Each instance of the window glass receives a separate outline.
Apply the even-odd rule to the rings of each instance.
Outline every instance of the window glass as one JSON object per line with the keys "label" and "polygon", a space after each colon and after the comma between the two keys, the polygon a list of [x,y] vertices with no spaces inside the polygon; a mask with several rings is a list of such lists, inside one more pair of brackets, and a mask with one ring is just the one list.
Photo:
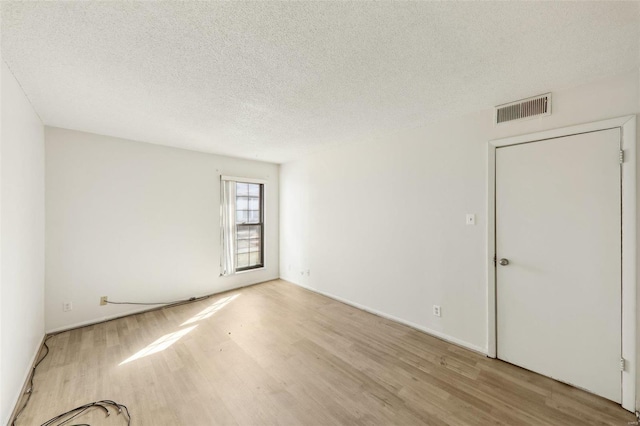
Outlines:
{"label": "window glass", "polygon": [[245,210],[249,210],[249,198],[247,197],[243,197],[237,196],[236,199],[236,210],[239,211]]}
{"label": "window glass", "polygon": [[260,208],[260,198],[258,197],[252,197],[247,200],[249,200],[248,205],[249,205],[248,209],[254,211],[258,211]]}
{"label": "window glass", "polygon": [[236,238],[239,240],[240,239],[249,239],[249,229],[246,227],[238,227],[236,234]]}
{"label": "window glass", "polygon": [[236,222],[239,223],[244,223],[248,222],[249,216],[249,212],[245,210],[246,211],[236,211]]}
{"label": "window glass", "polygon": [[241,239],[237,240],[237,252],[240,253],[245,253],[249,251],[250,240],[246,239]]}
{"label": "window glass", "polygon": [[249,266],[249,259],[250,253],[245,253],[247,254],[238,254],[237,257],[237,270],[240,270]]}
{"label": "window glass", "polygon": [[250,227],[249,238],[255,239],[253,238],[259,238],[260,236],[260,226],[252,226]]}
{"label": "window glass", "polygon": [[236,196],[248,196],[249,194],[249,188],[250,184],[244,183],[236,183]]}
{"label": "window glass", "polygon": [[263,185],[257,184],[248,184],[248,195],[253,196],[258,196],[259,198],[261,191],[261,186]]}
{"label": "window glass", "polygon": [[263,205],[263,185],[250,183],[236,182],[236,271],[246,270],[263,267],[263,215],[262,211]]}

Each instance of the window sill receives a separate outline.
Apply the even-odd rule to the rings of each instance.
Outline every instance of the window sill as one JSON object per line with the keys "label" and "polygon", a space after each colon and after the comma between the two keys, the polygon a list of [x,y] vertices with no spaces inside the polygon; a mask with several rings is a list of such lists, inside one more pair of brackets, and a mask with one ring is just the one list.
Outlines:
{"label": "window sill", "polygon": [[262,271],[266,269],[264,266],[263,267],[250,269],[241,271],[236,271],[234,275],[242,274],[247,273],[258,271]]}

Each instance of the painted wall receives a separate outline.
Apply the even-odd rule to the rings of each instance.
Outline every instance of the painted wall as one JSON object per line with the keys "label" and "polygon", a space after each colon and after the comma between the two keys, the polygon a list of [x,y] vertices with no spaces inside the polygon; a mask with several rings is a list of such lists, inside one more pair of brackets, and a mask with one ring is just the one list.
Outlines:
{"label": "painted wall", "polygon": [[5,63],[0,60],[1,64],[0,210],[0,420],[6,424],[18,398],[44,334],[43,298],[44,294],[44,128],[39,118]]}
{"label": "painted wall", "polygon": [[[580,87],[553,91],[553,114],[548,117],[497,126],[492,125],[493,110],[489,109],[435,124],[328,150],[281,166],[281,225],[280,244],[281,278],[399,320],[481,352],[487,351],[487,259],[494,253],[488,253],[486,236],[487,188],[487,142],[493,139],[638,113],[638,69],[628,73]],[[465,226],[466,213],[476,214],[476,226]],[[441,305],[441,318],[432,315],[432,305]]]}
{"label": "painted wall", "polygon": [[[45,317],[47,331],[63,329],[149,308],[121,305],[98,306],[100,297],[106,296],[113,301],[163,302],[209,294],[277,278],[279,273],[278,217],[279,165],[231,158],[62,129],[46,127],[46,288]],[[220,277],[220,174],[226,175],[268,179],[265,188],[265,269],[227,277]],[[63,312],[63,302],[73,302],[73,311]]]}

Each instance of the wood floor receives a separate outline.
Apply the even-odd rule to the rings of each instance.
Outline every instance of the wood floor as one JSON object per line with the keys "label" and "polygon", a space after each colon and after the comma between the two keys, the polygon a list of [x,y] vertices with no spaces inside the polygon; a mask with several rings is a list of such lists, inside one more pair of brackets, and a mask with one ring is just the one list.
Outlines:
{"label": "wood floor", "polygon": [[[335,424],[416,425],[628,425],[636,418],[612,402],[508,364],[452,345],[410,328],[364,312],[282,281],[273,281],[185,305],[167,308],[62,333],[49,340],[50,354],[37,370],[33,398],[16,425],[37,425],[62,412],[94,400],[113,399],[129,407],[133,425],[213,425],[220,424],[259,425],[331,425]],[[123,418],[96,410],[73,421],[94,425],[126,425]]]}

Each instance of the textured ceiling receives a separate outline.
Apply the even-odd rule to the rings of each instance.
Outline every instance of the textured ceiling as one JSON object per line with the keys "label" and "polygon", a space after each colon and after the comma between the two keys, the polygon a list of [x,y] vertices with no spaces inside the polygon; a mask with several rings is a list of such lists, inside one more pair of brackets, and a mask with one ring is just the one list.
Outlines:
{"label": "textured ceiling", "polygon": [[282,163],[328,145],[420,125],[447,116],[473,111],[554,89],[569,87],[640,66],[640,3],[583,3],[321,2],[2,2],[2,54],[45,124],[202,151]]}

